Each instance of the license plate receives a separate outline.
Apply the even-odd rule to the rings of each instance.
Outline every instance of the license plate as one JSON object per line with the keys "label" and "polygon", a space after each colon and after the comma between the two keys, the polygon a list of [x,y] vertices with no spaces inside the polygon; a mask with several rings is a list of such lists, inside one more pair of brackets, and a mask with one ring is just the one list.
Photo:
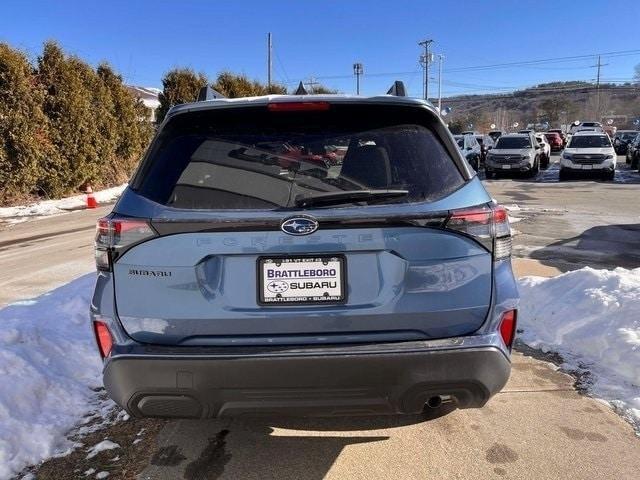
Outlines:
{"label": "license plate", "polygon": [[589,170],[593,169],[593,165],[587,164],[583,165],[582,164],[582,169]]}
{"label": "license plate", "polygon": [[511,165],[502,165],[502,169],[511,169]]}
{"label": "license plate", "polygon": [[345,259],[341,256],[328,256],[324,257],[261,257],[258,262],[259,292],[259,303],[264,304],[305,304],[340,303],[345,301]]}

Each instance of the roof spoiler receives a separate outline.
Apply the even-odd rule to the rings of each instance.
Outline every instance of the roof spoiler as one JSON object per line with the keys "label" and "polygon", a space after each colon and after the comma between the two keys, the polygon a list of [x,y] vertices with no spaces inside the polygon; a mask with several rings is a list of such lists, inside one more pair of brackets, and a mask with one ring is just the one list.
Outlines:
{"label": "roof spoiler", "polygon": [[390,95],[402,97],[406,97],[407,95],[406,89],[404,83],[401,81],[395,81],[388,91],[387,90],[387,95]]}
{"label": "roof spoiler", "polygon": [[199,91],[197,99],[198,102],[217,99],[227,98],[219,92],[215,90],[209,86],[203,86]]}

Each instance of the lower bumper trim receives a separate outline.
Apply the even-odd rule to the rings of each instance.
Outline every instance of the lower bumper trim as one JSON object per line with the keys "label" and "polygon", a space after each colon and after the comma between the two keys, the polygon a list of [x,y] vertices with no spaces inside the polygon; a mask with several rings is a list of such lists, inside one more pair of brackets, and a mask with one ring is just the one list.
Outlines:
{"label": "lower bumper trim", "polygon": [[200,418],[251,415],[334,416],[349,415],[412,414],[421,412],[429,398],[436,396],[451,396],[460,408],[480,407],[504,386],[510,374],[510,362],[503,351],[495,347],[433,351],[327,356],[235,358],[229,359],[116,357],[109,360],[104,370],[104,384],[110,396],[133,416],[148,417]]}

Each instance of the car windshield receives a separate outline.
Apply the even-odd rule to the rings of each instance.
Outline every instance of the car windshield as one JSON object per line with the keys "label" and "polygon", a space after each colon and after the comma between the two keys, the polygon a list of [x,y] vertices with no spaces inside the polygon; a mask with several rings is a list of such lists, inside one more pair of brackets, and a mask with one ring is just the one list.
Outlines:
{"label": "car windshield", "polygon": [[497,144],[496,149],[516,149],[527,148],[532,147],[529,138],[525,137],[500,137]]}
{"label": "car windshield", "polygon": [[[411,121],[416,116],[402,115],[403,123],[393,114],[385,115],[380,108],[333,107],[330,112],[270,112],[264,107],[243,108],[230,111],[212,110],[178,115],[167,124],[145,162],[147,170],[140,175],[139,193],[159,203],[177,208],[194,209],[296,209],[296,199],[320,194],[377,190],[407,190],[407,195],[389,195],[375,199],[376,204],[427,201],[444,197],[464,183],[462,175],[438,139],[427,127]],[[348,195],[352,203],[367,201],[368,195]]]}
{"label": "car windshield", "polygon": [[604,148],[612,146],[608,136],[604,135],[579,135],[572,137],[569,148]]}

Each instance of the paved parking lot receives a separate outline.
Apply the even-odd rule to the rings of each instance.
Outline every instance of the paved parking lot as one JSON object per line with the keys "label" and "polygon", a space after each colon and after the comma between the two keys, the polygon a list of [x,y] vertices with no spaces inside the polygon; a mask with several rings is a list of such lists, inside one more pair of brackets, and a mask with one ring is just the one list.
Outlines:
{"label": "paved parking lot", "polygon": [[[551,363],[516,352],[510,383],[485,408],[476,410],[455,410],[437,418],[422,417],[312,420],[279,419],[186,421],[131,420],[94,434],[88,443],[110,437],[123,448],[102,453],[88,461],[82,449],[66,457],[49,460],[38,472],[38,479],[76,478],[89,468],[111,472],[110,478],[175,479],[248,479],[395,478],[402,479],[449,478],[636,478],[640,467],[640,443],[631,426],[605,405],[575,391],[572,378],[560,372]],[[603,268],[640,266],[638,194],[640,174],[628,171],[623,163],[614,183],[585,180],[560,183],[554,180],[555,165],[535,179],[504,179],[485,182],[495,199],[510,206],[514,218],[516,269],[520,274],[550,274],[587,265]],[[99,212],[80,212],[0,231],[0,257],[21,266],[13,275],[0,276],[0,285],[4,302],[43,292],[57,282],[92,268],[91,250],[93,221]],[[34,253],[35,243],[49,260],[46,268]],[[54,266],[62,265],[68,272],[46,277]],[[35,277],[40,279],[35,288],[24,289]],[[61,241],[74,247],[68,251],[58,248]]]}

